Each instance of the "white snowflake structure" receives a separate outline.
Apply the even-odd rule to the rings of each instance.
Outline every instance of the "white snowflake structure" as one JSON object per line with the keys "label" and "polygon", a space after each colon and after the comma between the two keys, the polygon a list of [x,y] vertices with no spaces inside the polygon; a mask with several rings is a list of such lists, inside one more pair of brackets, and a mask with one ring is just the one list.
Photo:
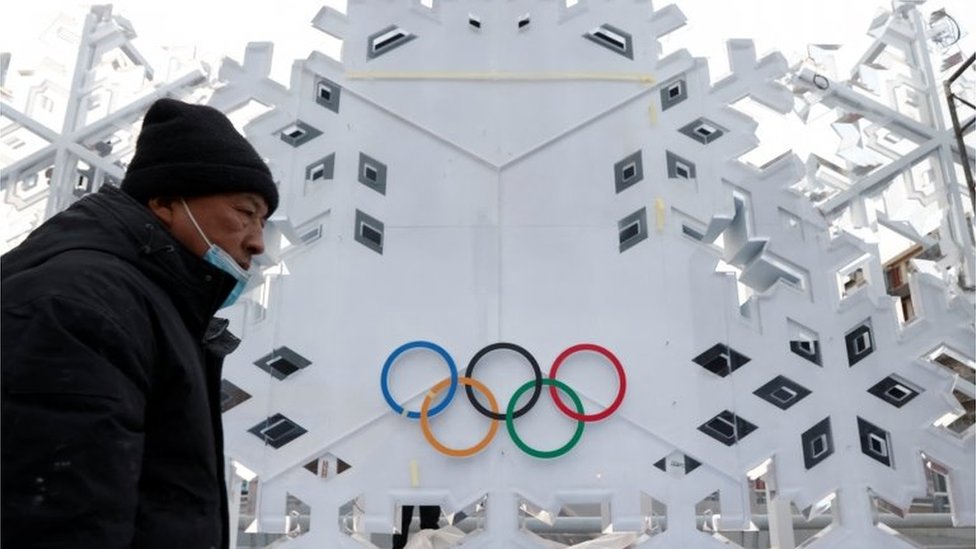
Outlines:
{"label": "white snowflake structure", "polygon": [[[750,40],[729,42],[730,75],[712,84],[707,62],[682,50],[662,57],[659,39],[685,23],[676,5],[654,10],[650,1],[350,1],[346,14],[324,7],[312,21],[316,28],[343,40],[341,63],[317,51],[294,64],[288,87],[270,79],[271,44],[250,44],[241,63],[225,60],[212,86],[203,72],[165,85],[110,113],[106,127],[71,123],[60,133],[36,128],[32,112],[4,107],[5,124],[32,131],[51,144],[4,170],[5,209],[32,216],[17,235],[44,219],[27,208],[32,177],[49,166],[70,174],[35,192],[52,214],[70,201],[78,158],[95,168],[95,183],[120,179],[133,140],[89,160],[94,143],[131,128],[154,96],[168,95],[206,101],[239,122],[280,183],[281,205],[269,224],[262,274],[241,304],[226,311],[244,342],[225,367],[224,417],[236,547],[264,546],[287,536],[294,547],[386,547],[406,505],[439,505],[444,515],[438,536],[466,547],[716,547],[751,542],[782,547],[891,547],[915,543],[894,530],[924,520],[974,525],[974,345],[972,208],[966,197],[958,144],[944,114],[941,79],[962,64],[944,16],[924,21],[918,2],[899,2],[870,26],[876,41],[848,80],[831,73],[830,47],[815,48],[808,63],[792,68],[778,52],[758,58]],[[806,162],[790,151],[758,167],[741,160],[757,143],[757,122],[739,110],[744,103],[836,131],[837,150],[815,151]],[[127,26],[95,9],[88,24]],[[494,394],[500,419],[478,412]],[[571,419],[576,394],[586,422]]]}

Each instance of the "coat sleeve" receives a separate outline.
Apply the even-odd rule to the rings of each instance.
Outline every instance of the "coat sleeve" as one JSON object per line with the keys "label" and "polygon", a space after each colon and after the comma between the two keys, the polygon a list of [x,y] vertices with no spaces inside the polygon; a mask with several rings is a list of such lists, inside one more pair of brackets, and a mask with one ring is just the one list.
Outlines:
{"label": "coat sleeve", "polygon": [[30,301],[4,302],[2,314],[2,445],[2,547],[74,547],[103,549],[130,546],[137,506],[144,437],[144,416],[149,387],[148,365],[152,363],[152,342],[133,325],[125,329],[114,315],[83,299],[63,296],[43,296]]}

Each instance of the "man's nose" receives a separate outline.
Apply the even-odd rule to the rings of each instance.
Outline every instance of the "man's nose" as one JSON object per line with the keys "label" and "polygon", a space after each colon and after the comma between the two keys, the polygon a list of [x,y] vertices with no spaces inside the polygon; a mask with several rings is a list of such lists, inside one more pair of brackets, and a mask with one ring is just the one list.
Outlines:
{"label": "man's nose", "polygon": [[263,236],[263,228],[257,225],[256,229],[249,232],[244,244],[247,252],[251,255],[259,255],[263,253],[265,248]]}

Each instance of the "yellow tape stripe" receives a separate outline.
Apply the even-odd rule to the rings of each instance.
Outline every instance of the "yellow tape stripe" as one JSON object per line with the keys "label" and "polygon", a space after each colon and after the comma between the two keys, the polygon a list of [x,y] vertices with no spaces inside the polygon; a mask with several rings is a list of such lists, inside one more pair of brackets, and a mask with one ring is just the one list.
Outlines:
{"label": "yellow tape stripe", "polygon": [[419,478],[419,466],[417,461],[418,460],[414,459],[410,461],[409,468],[410,468],[411,484],[412,487],[419,487],[420,483]]}
{"label": "yellow tape stripe", "polygon": [[666,213],[666,206],[665,202],[662,198],[658,197],[655,201],[656,223],[658,233],[662,233],[665,229]]}

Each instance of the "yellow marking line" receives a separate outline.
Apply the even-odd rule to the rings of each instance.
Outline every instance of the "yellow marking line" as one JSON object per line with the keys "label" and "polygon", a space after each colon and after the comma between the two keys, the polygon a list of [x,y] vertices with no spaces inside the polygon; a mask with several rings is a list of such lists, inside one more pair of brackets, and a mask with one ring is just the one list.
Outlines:
{"label": "yellow marking line", "polygon": [[655,200],[656,224],[658,233],[662,233],[665,227],[666,205],[663,198],[658,197]]}
{"label": "yellow marking line", "polygon": [[411,480],[411,487],[419,487],[420,484],[419,479],[419,466],[416,459],[412,459],[409,464]]}

